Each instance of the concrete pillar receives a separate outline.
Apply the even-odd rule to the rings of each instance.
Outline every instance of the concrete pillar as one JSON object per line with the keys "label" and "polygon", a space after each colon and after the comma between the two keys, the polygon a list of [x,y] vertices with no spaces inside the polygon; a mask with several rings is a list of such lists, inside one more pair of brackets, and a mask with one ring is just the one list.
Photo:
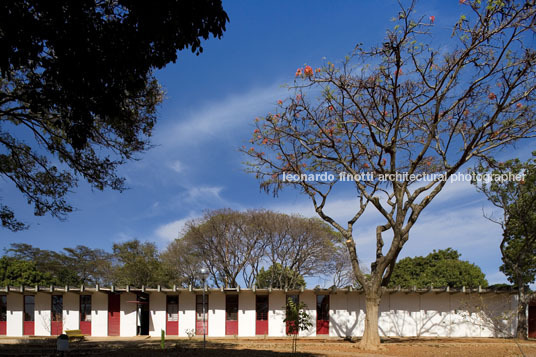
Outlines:
{"label": "concrete pillar", "polygon": [[37,293],[35,296],[35,313],[34,334],[37,336],[51,336],[51,295],[46,293]]}
{"label": "concrete pillar", "polygon": [[149,309],[150,313],[149,318],[149,335],[155,337],[161,337],[161,330],[166,331],[166,294],[159,292],[150,293],[149,300]]}
{"label": "concrete pillar", "polygon": [[7,298],[7,336],[23,336],[23,295],[16,293],[8,293]]}

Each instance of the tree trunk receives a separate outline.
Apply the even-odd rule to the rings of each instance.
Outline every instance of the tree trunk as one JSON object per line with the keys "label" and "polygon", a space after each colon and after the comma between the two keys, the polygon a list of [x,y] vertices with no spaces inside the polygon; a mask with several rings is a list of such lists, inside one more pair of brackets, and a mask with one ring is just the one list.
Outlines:
{"label": "tree trunk", "polygon": [[379,313],[379,306],[381,297],[379,293],[372,292],[370,293],[366,293],[366,306],[365,327],[363,336],[361,340],[358,345],[358,348],[365,350],[376,350],[380,349],[380,341],[378,325]]}
{"label": "tree trunk", "polygon": [[526,297],[523,291],[523,288],[519,288],[518,297],[518,312],[516,336],[517,339],[528,340],[527,319],[527,304]]}

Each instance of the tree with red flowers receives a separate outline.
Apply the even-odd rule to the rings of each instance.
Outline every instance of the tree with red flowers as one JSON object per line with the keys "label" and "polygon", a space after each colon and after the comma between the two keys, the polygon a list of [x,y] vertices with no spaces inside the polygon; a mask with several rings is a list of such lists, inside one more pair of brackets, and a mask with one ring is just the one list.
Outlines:
{"label": "tree with red flowers", "polygon": [[[298,69],[292,95],[279,103],[276,111],[256,120],[256,128],[249,147],[241,147],[249,157],[248,171],[255,174],[264,190],[276,194],[287,186],[298,188],[309,196],[317,214],[344,236],[355,277],[364,290],[366,305],[365,331],[359,345],[362,349],[377,349],[380,345],[378,326],[379,305],[384,287],[388,284],[397,258],[422,212],[442,190],[447,180],[473,158],[491,158],[498,149],[536,135],[536,124],[533,114],[536,84],[535,71],[536,53],[531,44],[536,13],[534,1],[523,3],[508,1],[464,1],[459,3],[460,17],[454,26],[447,46],[442,46],[440,51],[432,46],[439,41],[434,36],[439,19],[416,15],[414,4],[401,8],[395,28],[388,31],[384,44],[367,50],[359,46],[339,65],[328,63],[316,70]],[[370,274],[364,273],[356,246],[356,223],[370,205],[382,215],[384,222],[376,227],[375,261],[370,265]],[[357,194],[355,209],[347,223],[337,222],[325,209],[331,192],[338,185],[354,186]],[[407,176],[380,180],[341,182],[339,174],[344,173],[354,176],[366,172],[381,176],[405,172]],[[333,180],[284,180],[282,176],[324,173],[332,174]],[[418,181],[418,173],[442,173],[429,181]]]}

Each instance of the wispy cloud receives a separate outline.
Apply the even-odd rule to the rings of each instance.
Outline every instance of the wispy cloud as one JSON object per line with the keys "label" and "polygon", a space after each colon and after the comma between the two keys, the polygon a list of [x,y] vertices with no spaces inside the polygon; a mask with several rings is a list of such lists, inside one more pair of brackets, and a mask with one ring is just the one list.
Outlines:
{"label": "wispy cloud", "polygon": [[207,102],[196,111],[183,115],[184,119],[177,122],[173,125],[163,128],[155,138],[157,143],[168,148],[181,146],[198,145],[207,141],[224,137],[233,132],[238,125],[245,126],[252,122],[253,117],[264,113],[275,107],[277,99],[288,95],[288,90],[276,84],[261,88],[255,88],[245,92],[230,95],[227,97]]}

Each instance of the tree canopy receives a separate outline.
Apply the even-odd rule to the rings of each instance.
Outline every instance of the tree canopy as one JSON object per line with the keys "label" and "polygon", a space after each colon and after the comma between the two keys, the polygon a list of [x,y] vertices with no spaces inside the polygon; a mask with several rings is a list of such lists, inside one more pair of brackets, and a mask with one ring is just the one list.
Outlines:
{"label": "tree canopy", "polygon": [[[17,0],[5,0],[0,3],[0,176],[11,182],[34,208],[35,215],[49,214],[63,219],[72,209],[65,196],[77,185],[77,179],[82,178],[94,187],[101,190],[107,187],[118,190],[124,189],[124,180],[115,172],[118,166],[148,148],[150,135],[156,120],[156,110],[163,97],[162,91],[154,76],[154,71],[177,59],[177,51],[188,48],[198,54],[202,52],[201,39],[208,39],[210,35],[221,37],[228,19],[220,0],[179,0],[159,2],[135,1],[106,1],[84,0],[77,1]],[[4,227],[14,231],[25,228],[25,224],[16,218],[15,212],[0,200],[0,218]]]}
{"label": "tree canopy", "polygon": [[261,268],[256,278],[255,286],[259,288],[298,289],[307,286],[303,276],[292,270],[287,267],[283,268],[280,263],[276,263],[267,269]]}
{"label": "tree canopy", "polygon": [[418,288],[424,288],[432,286],[439,287],[462,288],[463,286],[472,288],[477,287],[487,287],[488,283],[484,274],[478,266],[467,261],[460,260],[461,254],[450,248],[443,250],[436,250],[424,257],[421,256],[404,258],[398,261],[391,276],[389,287],[394,287],[411,288],[414,286]]}
{"label": "tree canopy", "polygon": [[[535,7],[534,2],[468,0],[459,2],[459,15],[446,34],[444,26],[435,26],[435,15],[419,13],[413,1],[407,6],[401,2],[401,9],[381,44],[369,48],[359,45],[339,64],[327,62],[315,69],[309,64],[297,69],[289,97],[279,100],[273,111],[255,119],[255,127],[248,146],[242,146],[242,151],[250,158],[246,168],[258,178],[261,188],[275,195],[286,187],[294,187],[308,195],[315,210],[322,219],[338,230],[345,240],[355,276],[366,293],[365,331],[359,346],[366,349],[379,348],[378,309],[383,287],[388,285],[398,256],[422,213],[442,190],[450,178],[472,159],[493,157],[498,149],[536,135],[536,122],[533,117],[536,92],[536,51],[533,46]],[[354,234],[355,226],[369,206],[383,217],[375,232],[375,258],[367,275],[361,267]],[[345,185],[356,194],[355,205],[348,208],[348,220],[340,223],[331,215],[328,208],[334,192]]]}
{"label": "tree canopy", "polygon": [[518,182],[510,180],[482,180],[473,182],[479,191],[483,193],[494,206],[500,209],[501,213],[498,217],[493,215],[488,215],[489,219],[501,225],[503,232],[500,248],[503,262],[500,269],[514,285],[518,290],[518,297],[520,304],[520,308],[518,312],[517,338],[527,339],[527,332],[526,309],[530,298],[528,285],[534,282],[536,278],[536,152],[534,152],[531,159],[524,162],[518,159],[514,159],[503,162],[492,160],[483,161],[475,169],[476,174],[484,175],[495,175],[500,176],[509,174],[516,175],[522,174],[524,177],[522,181]]}

